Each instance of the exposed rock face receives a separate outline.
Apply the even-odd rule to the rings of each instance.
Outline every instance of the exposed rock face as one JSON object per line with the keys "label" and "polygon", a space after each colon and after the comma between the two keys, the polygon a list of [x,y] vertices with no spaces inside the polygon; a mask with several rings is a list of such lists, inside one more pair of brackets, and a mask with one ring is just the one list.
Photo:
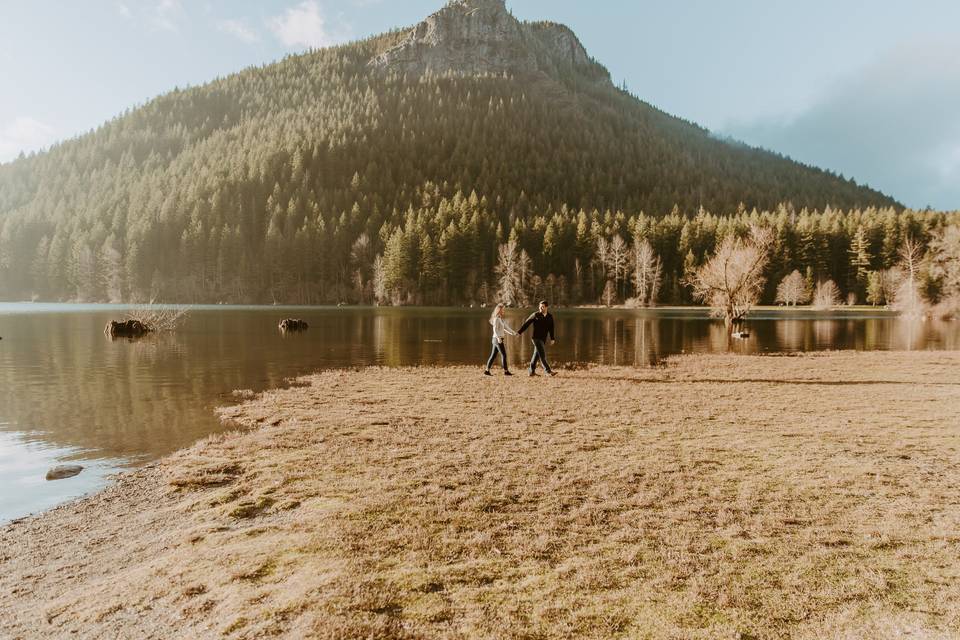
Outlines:
{"label": "exposed rock face", "polygon": [[372,59],[370,66],[416,75],[427,72],[440,73],[451,71],[463,74],[497,74],[505,72],[515,74],[548,73],[565,68],[585,71],[602,79],[608,79],[607,71],[590,59],[576,35],[567,27],[552,23],[521,23],[509,13],[503,0],[453,0],[412,29],[400,43]]}

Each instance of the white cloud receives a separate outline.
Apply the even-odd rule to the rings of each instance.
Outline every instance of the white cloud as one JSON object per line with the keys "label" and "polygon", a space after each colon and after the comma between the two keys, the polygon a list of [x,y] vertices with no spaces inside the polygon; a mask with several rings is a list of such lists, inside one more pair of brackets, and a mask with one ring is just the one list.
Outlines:
{"label": "white cloud", "polygon": [[0,126],[0,162],[9,161],[18,156],[20,152],[28,152],[38,150],[49,145],[55,141],[56,130],[51,126],[30,117],[18,117],[8,124]]}
{"label": "white cloud", "polygon": [[286,9],[282,15],[271,18],[267,22],[267,26],[284,45],[291,48],[314,47],[318,48],[332,45],[346,40],[349,36],[349,29],[344,25],[332,26],[316,0],[306,0],[293,7]]}
{"label": "white cloud", "polygon": [[154,25],[162,29],[175,32],[179,32],[179,19],[183,16],[184,10],[180,0],[158,0],[152,16],[152,21]]}
{"label": "white cloud", "polygon": [[246,24],[245,20],[233,19],[229,19],[218,22],[218,29],[235,37],[242,41],[250,44],[260,42],[261,38],[256,31]]}
{"label": "white cloud", "polygon": [[120,16],[126,19],[130,19],[132,17],[132,13],[130,9],[124,1],[118,0],[115,3],[115,7]]}

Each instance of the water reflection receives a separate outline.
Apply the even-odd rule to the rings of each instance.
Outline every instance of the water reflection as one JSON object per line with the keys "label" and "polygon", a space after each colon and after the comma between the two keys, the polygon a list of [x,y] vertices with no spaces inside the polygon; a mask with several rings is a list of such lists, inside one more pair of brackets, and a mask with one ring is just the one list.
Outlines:
{"label": "water reflection", "polygon": [[[0,430],[0,481],[4,489],[0,497],[0,523],[8,519],[54,506],[67,499],[80,496],[102,486],[108,475],[122,465],[125,461],[100,458],[93,452],[88,452],[73,448],[56,447],[22,433]],[[44,476],[50,467],[65,461],[80,461],[85,467],[80,475],[63,481],[47,482]],[[10,426],[0,424],[0,428]]]}
{"label": "water reflection", "polygon": [[[0,305],[0,487],[0,521],[96,486],[107,471],[160,456],[223,428],[213,417],[212,407],[232,401],[232,389],[261,389],[281,385],[286,379],[325,367],[375,364],[388,366],[470,364],[480,367],[489,352],[488,310],[445,309],[265,308],[209,307],[193,309],[179,331],[137,341],[109,340],[101,332],[108,319],[121,317],[125,310],[119,307],[55,305]],[[732,341],[721,323],[709,320],[704,312],[687,310],[559,310],[555,310],[558,343],[549,350],[554,364],[592,362],[612,365],[647,366],[678,353],[717,352],[747,353],[831,349],[960,349],[960,323],[904,321],[884,315],[763,312],[749,323],[750,339]],[[69,458],[93,466],[75,479],[46,484],[37,481],[48,465]],[[533,354],[527,338],[507,342],[512,367],[521,370]],[[305,318],[311,329],[300,334],[280,334],[276,322],[287,316]],[[526,314],[512,309],[506,319],[516,328]]]}

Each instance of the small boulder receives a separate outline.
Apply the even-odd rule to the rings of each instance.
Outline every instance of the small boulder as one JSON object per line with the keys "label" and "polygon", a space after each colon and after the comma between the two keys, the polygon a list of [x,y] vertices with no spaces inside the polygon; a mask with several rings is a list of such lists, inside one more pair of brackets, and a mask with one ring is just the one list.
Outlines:
{"label": "small boulder", "polygon": [[57,465],[48,470],[45,477],[48,481],[68,478],[77,475],[82,471],[84,467],[80,465]]}
{"label": "small boulder", "polygon": [[740,339],[746,339],[750,337],[750,333],[745,331],[737,331],[739,332],[734,332],[731,334],[733,338]]}
{"label": "small boulder", "polygon": [[286,318],[279,323],[279,329],[283,332],[293,332],[308,330],[308,323],[301,319]]}

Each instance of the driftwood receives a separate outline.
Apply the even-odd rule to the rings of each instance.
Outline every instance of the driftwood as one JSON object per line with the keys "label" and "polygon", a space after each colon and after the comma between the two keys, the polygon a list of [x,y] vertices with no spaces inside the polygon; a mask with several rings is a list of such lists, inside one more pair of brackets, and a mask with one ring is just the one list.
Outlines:
{"label": "driftwood", "polygon": [[280,331],[285,332],[294,332],[303,331],[309,328],[309,326],[307,322],[301,319],[286,318],[280,321],[279,326]]}

